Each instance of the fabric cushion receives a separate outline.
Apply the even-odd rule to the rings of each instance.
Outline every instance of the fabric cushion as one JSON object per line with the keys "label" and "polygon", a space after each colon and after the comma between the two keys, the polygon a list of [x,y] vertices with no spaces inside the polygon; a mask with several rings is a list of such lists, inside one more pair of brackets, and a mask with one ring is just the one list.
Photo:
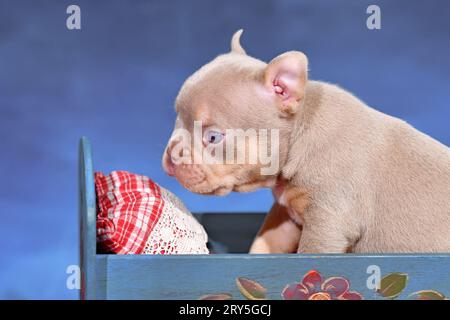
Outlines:
{"label": "fabric cushion", "polygon": [[202,227],[176,196],[159,186],[146,176],[134,174],[124,171],[113,171],[108,176],[99,172],[95,173],[95,182],[97,197],[97,243],[99,251],[105,253],[128,254],[182,254],[209,253],[206,246],[207,238],[206,233]]}

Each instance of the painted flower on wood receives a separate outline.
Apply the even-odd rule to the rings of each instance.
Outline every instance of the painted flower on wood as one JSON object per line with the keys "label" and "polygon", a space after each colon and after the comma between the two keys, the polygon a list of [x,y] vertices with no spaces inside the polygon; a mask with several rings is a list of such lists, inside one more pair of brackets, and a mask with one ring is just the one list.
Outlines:
{"label": "painted flower on wood", "polygon": [[301,282],[287,285],[282,292],[283,299],[288,300],[362,300],[363,296],[359,293],[355,291],[350,291],[350,284],[348,280],[342,277],[331,277],[324,280],[321,274],[317,270],[312,270],[305,274]]}

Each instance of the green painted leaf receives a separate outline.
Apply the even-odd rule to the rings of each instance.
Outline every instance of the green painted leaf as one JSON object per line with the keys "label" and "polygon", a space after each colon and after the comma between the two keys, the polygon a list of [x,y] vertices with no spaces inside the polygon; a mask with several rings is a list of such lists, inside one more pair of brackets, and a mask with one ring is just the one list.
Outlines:
{"label": "green painted leaf", "polygon": [[409,297],[413,298],[417,300],[445,300],[446,298],[443,294],[437,291],[431,290],[421,290],[423,291],[418,291],[411,294]]}
{"label": "green painted leaf", "polygon": [[241,293],[246,299],[251,300],[262,300],[266,299],[266,297],[267,289],[257,282],[246,278],[240,277],[236,279],[236,283]]}
{"label": "green painted leaf", "polygon": [[199,300],[232,300],[232,295],[228,293],[220,293],[216,294],[212,294],[206,295],[200,297]]}
{"label": "green painted leaf", "polygon": [[391,273],[381,278],[380,288],[377,292],[382,296],[386,298],[393,299],[399,296],[406,286],[408,281],[408,275],[405,273]]}

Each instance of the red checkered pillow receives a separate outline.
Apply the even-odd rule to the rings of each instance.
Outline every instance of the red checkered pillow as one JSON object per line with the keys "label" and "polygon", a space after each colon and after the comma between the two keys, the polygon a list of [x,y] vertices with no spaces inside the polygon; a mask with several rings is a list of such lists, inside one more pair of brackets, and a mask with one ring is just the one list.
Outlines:
{"label": "red checkered pillow", "polygon": [[202,227],[174,195],[159,186],[147,177],[130,173],[125,171],[114,171],[109,175],[95,173],[95,182],[97,197],[97,241],[99,250],[106,253],[129,254],[155,254],[208,253],[206,246],[207,236]]}

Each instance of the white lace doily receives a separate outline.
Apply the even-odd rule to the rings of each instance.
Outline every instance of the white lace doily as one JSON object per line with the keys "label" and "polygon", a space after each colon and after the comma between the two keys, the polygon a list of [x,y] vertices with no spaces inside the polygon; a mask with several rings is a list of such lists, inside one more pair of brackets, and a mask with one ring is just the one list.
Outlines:
{"label": "white lace doily", "polygon": [[208,254],[209,252],[206,245],[207,241],[207,234],[202,226],[192,215],[177,197],[167,190],[161,187],[161,195],[164,202],[164,206],[162,214],[154,227],[142,253],[145,254]]}

